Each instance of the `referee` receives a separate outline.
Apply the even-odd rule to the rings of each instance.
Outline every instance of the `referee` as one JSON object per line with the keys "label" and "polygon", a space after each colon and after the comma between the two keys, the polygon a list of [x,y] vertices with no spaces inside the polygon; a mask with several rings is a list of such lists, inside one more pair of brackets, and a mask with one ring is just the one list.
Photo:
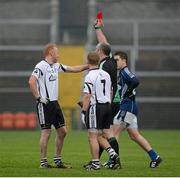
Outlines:
{"label": "referee", "polygon": [[[101,28],[102,25],[99,20],[96,21],[98,22],[94,25],[96,33],[97,38],[99,43],[98,43],[96,47],[96,51],[98,54],[100,58],[100,62],[99,67],[108,73],[110,76],[112,84],[112,95],[111,93],[112,99],[111,106],[112,110],[111,127],[111,133],[109,137],[107,138],[111,147],[115,150],[118,155],[119,153],[119,146],[117,141],[115,137],[114,136],[112,127],[113,123],[113,119],[114,117],[117,113],[119,109],[119,102],[115,103],[113,102],[115,98],[115,96],[117,89],[117,64],[113,57],[112,56],[111,52],[111,48],[107,41],[107,40],[102,31]],[[100,148],[99,154],[101,157],[103,150],[104,149]]]}
{"label": "referee", "polygon": [[41,129],[40,144],[40,168],[50,168],[54,167],[50,165],[47,160],[47,147],[48,143],[51,133],[51,126],[53,125],[56,130],[55,148],[55,152],[54,159],[55,167],[60,168],[70,168],[70,165],[66,165],[62,162],[61,157],[61,153],[65,137],[67,132],[66,128],[63,114],[61,109],[58,103],[58,72],[80,72],[88,68],[87,65],[73,66],[74,67],[64,65],[57,62],[59,57],[58,52],[58,47],[54,44],[47,44],[44,49],[44,59],[39,62],[35,67],[29,80],[29,84],[31,91],[33,95],[36,99],[37,109],[37,113]]}

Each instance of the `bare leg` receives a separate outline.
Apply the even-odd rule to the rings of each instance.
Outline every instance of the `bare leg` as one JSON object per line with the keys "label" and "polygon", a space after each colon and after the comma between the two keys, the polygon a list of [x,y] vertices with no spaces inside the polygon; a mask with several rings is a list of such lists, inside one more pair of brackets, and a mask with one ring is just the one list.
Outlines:
{"label": "bare leg", "polygon": [[55,156],[58,157],[62,154],[61,153],[63,147],[64,139],[67,133],[67,130],[65,126],[60,128],[59,128],[55,131],[57,132],[55,142]]}
{"label": "bare leg", "polygon": [[148,154],[152,161],[150,163],[150,167],[152,168],[156,168],[162,161],[162,160],[159,156],[152,148],[148,141],[140,134],[137,128],[128,128],[127,130],[129,135],[131,139],[140,145]]}
{"label": "bare leg", "polygon": [[111,132],[110,129],[104,129],[103,132],[103,134],[99,134],[98,139],[100,146],[104,148],[105,149],[109,148],[110,146],[109,142],[107,140],[110,136]]}
{"label": "bare leg", "polygon": [[51,133],[51,129],[44,129],[42,130],[41,130],[40,145],[40,157],[42,158],[46,158],[47,154],[47,147],[48,143]]}
{"label": "bare leg", "polygon": [[128,128],[127,130],[129,135],[131,139],[137,143],[147,152],[151,150],[152,148],[149,143],[139,132],[137,128]]}
{"label": "bare leg", "polygon": [[113,126],[113,130],[114,136],[115,136],[118,141],[121,133],[124,129],[124,127],[123,126],[118,124],[114,124]]}
{"label": "bare leg", "polygon": [[92,158],[92,160],[97,159],[99,159],[99,151],[98,136],[98,132],[92,132],[88,131],[88,139],[90,147]]}
{"label": "bare leg", "polygon": [[111,133],[110,129],[103,129],[103,134],[100,134],[100,132],[98,137],[99,145],[105,149],[106,149],[106,150],[111,158],[112,157],[115,155],[117,155],[117,154],[114,149],[113,149],[109,143],[106,138],[108,138],[109,134]]}
{"label": "bare leg", "polygon": [[113,129],[113,125],[111,125],[109,131],[108,132],[107,139],[114,137]]}

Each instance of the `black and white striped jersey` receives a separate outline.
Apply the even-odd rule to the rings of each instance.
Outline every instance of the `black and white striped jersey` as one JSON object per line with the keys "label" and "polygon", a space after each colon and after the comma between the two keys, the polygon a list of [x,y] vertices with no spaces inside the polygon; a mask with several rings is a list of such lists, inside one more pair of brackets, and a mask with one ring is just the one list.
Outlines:
{"label": "black and white striped jersey", "polygon": [[91,69],[87,75],[86,75],[85,79],[83,92],[86,93],[88,93],[92,95],[90,100],[90,104],[103,103],[107,103],[107,102],[111,103],[111,81],[110,76],[108,73],[101,69],[95,68],[96,69]]}
{"label": "black and white striped jersey", "polygon": [[47,61],[43,60],[36,65],[34,70],[31,74],[37,78],[37,85],[40,97],[47,97],[52,101],[58,100],[58,72],[65,72],[67,67],[68,66],[63,65],[59,63],[49,64]]}

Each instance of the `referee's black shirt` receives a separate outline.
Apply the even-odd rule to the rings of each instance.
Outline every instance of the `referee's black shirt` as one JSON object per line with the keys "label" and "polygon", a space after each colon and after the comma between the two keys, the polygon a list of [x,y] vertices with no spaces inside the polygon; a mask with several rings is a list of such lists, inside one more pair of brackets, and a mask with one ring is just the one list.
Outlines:
{"label": "referee's black shirt", "polygon": [[113,96],[112,100],[113,100],[117,89],[117,64],[113,57],[107,57],[103,59],[100,61],[99,67],[105,71],[109,74],[111,79],[113,90]]}

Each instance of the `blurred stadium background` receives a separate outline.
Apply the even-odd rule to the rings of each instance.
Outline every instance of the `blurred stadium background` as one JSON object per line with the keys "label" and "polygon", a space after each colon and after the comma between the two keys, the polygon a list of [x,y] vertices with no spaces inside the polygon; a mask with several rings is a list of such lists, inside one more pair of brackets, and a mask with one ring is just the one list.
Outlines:
{"label": "blurred stadium background", "polygon": [[[95,49],[96,41],[93,25],[94,19],[97,11],[102,10],[105,18],[104,22],[105,24],[104,31],[114,51],[118,49],[126,51],[129,56],[131,69],[137,73],[141,80],[141,84],[137,92],[138,95],[137,100],[140,107],[139,122],[139,127],[145,129],[180,129],[180,84],[179,80],[180,76],[180,1],[176,0],[98,0],[4,0],[0,0],[0,129],[34,129],[38,128],[35,113],[35,102],[30,92],[28,84],[28,78],[35,65],[42,57],[42,50],[44,45],[50,42],[57,43],[60,47],[60,62],[69,65],[74,65],[84,63],[87,51]],[[66,117],[66,121],[69,128],[80,129],[82,126],[79,120],[79,109],[76,103],[80,100],[84,74],[60,74],[60,102]]]}

